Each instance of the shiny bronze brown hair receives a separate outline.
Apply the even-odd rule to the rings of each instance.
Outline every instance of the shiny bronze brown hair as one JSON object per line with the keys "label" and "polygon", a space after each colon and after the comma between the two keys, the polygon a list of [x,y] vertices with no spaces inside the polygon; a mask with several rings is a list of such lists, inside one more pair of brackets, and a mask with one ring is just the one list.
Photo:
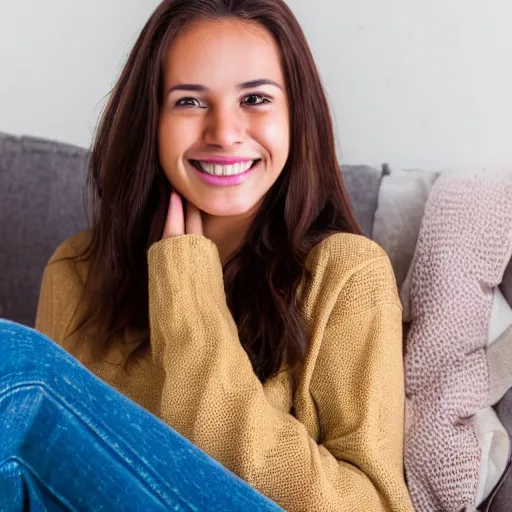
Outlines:
{"label": "shiny bronze brown hair", "polygon": [[148,294],[147,249],[161,238],[171,189],[159,163],[157,144],[157,130],[162,99],[162,77],[164,58],[172,42],[183,27],[196,20],[233,19],[256,23],[266,28],[275,39],[280,49],[290,111],[290,153],[282,173],[265,197],[248,233],[245,243],[224,267],[224,280],[228,304],[239,331],[240,342],[248,354],[257,377],[264,382],[278,372],[284,361],[290,369],[301,367],[308,347],[308,329],[297,296],[299,284],[310,277],[305,267],[306,256],[312,247],[334,232],[360,233],[344,189],[335,150],[332,122],[325,94],[310,50],[302,30],[293,14],[283,0],[165,0],[160,4],[143,29],[111,94],[97,130],[90,159],[88,180],[92,194],[93,214],[92,240],[85,254],[89,269],[85,290],[87,312],[84,322],[96,325],[104,335],[94,337],[98,346],[107,344],[110,336],[127,328],[148,329]]}

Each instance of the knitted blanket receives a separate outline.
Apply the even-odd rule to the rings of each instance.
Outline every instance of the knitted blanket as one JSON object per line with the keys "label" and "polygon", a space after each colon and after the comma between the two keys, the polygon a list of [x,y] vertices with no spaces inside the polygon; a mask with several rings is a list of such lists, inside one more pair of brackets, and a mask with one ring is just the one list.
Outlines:
{"label": "knitted blanket", "polygon": [[501,282],[512,252],[512,171],[486,171],[469,173],[445,172],[435,182],[427,202],[413,260],[403,290],[404,311],[411,323],[406,342],[405,366],[409,424],[406,436],[405,463],[408,483],[415,509],[419,511],[457,511],[474,508],[476,503],[482,450],[478,440],[474,419],[477,413],[491,404],[488,362],[486,352],[494,290]]}

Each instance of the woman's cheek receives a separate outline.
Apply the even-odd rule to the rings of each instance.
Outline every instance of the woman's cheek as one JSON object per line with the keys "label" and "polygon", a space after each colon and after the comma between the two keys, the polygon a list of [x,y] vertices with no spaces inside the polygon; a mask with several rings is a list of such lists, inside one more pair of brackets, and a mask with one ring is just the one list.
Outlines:
{"label": "woman's cheek", "polygon": [[277,114],[267,118],[260,128],[261,143],[272,156],[272,160],[280,160],[287,158],[289,147],[289,123],[287,115],[280,114],[279,116]]}
{"label": "woman's cheek", "polygon": [[191,144],[186,140],[191,137],[189,135],[190,130],[187,130],[186,124],[177,119],[168,116],[161,120],[159,128],[159,145],[161,162],[164,166],[164,162],[175,161],[179,156],[184,155]]}

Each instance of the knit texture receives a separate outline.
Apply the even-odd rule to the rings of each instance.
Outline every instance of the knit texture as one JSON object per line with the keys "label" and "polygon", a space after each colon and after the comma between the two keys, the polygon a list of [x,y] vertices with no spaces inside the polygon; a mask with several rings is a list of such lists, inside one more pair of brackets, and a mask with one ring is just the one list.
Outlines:
{"label": "knit texture", "polygon": [[225,301],[221,263],[215,245],[202,236],[185,235],[156,242],[148,252],[149,280],[150,344],[144,345],[144,333],[130,330],[111,342],[102,358],[92,358],[87,348],[88,332],[71,333],[82,313],[79,300],[87,270],[85,264],[76,264],[72,257],[90,236],[87,232],[74,237],[58,249],[44,272],[36,328],[58,342],[101,378],[155,414],[217,460],[288,511],[412,511],[412,507],[403,474],[404,380],[403,372],[401,307],[390,262],[381,247],[363,237],[346,234],[332,235],[312,250],[306,261],[313,277],[301,285],[298,298],[311,328],[309,351],[295,387],[285,364],[279,374],[262,385],[254,373],[248,357],[239,340],[236,326]]}
{"label": "knit texture", "polygon": [[472,173],[443,173],[435,183],[426,206],[415,254],[408,277],[407,296],[403,295],[404,313],[411,323],[406,345],[406,383],[410,427],[407,434],[405,456],[407,480],[415,508],[418,512],[429,511],[458,511],[475,505],[481,453],[471,418],[477,411],[489,405],[489,376],[485,352],[494,288],[500,284],[511,253],[512,229],[512,171]]}

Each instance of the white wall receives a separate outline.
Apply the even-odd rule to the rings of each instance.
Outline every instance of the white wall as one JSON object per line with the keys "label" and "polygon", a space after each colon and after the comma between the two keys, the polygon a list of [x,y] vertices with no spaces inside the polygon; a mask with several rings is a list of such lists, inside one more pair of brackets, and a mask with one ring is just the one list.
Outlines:
{"label": "white wall", "polygon": [[512,0],[288,0],[309,38],[335,113],[341,144],[343,161],[376,164],[386,161],[395,166],[434,168],[501,165],[512,163]]}
{"label": "white wall", "polygon": [[158,0],[23,0],[0,0],[0,131],[18,134],[28,134],[88,146],[106,96],[114,84],[122,64],[144,23],[159,2]]}
{"label": "white wall", "polygon": [[[303,26],[311,45],[328,92],[337,123],[342,159],[345,163],[366,163],[378,165],[385,160],[394,166],[434,168],[512,164],[512,2],[508,0],[339,0],[287,0]],[[159,0],[67,0],[27,1],[0,0],[0,131],[41,136],[86,146],[90,142],[104,96],[108,93],[139,30]]]}

